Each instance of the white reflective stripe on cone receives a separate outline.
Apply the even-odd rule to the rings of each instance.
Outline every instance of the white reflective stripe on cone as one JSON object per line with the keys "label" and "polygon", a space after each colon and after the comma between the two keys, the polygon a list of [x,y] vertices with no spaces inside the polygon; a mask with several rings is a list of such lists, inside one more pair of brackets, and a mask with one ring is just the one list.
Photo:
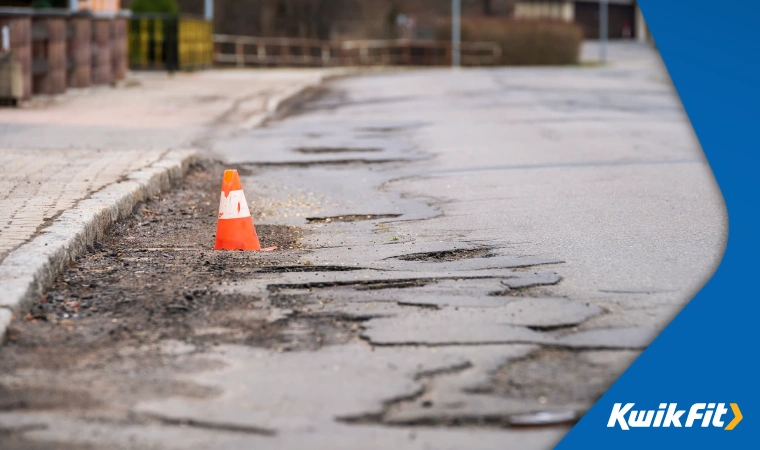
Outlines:
{"label": "white reflective stripe on cone", "polygon": [[243,190],[237,190],[233,191],[230,191],[229,196],[225,196],[223,191],[221,195],[218,219],[232,219],[250,217],[251,215],[244,195]]}

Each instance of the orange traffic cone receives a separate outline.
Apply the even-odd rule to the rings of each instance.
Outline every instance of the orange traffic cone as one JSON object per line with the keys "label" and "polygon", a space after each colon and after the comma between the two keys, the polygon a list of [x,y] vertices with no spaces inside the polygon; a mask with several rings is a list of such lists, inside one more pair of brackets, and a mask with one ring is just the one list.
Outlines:
{"label": "orange traffic cone", "polygon": [[224,173],[218,218],[218,222],[215,245],[215,250],[261,250],[260,245],[243,191],[237,170],[226,170]]}

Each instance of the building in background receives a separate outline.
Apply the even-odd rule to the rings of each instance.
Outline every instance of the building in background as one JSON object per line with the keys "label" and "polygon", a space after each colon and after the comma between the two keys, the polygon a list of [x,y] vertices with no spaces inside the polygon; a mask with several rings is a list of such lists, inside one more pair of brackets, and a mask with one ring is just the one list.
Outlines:
{"label": "building in background", "polygon": [[95,12],[103,12],[110,13],[120,11],[122,0],[0,0],[0,7],[30,7],[38,9],[54,8],[57,9],[65,9],[73,11],[82,10],[89,10]]}
{"label": "building in background", "polygon": [[[585,39],[599,39],[599,0],[520,0],[515,4],[514,15],[516,19],[550,19],[576,22],[583,28]],[[650,33],[637,2],[633,0],[608,0],[609,6],[609,27],[608,38],[613,39],[635,39],[642,42],[648,42],[652,40]]]}
{"label": "building in background", "polygon": [[121,0],[69,0],[77,2],[76,10],[87,10],[95,12],[115,12],[121,10]]}
{"label": "building in background", "polygon": [[[413,37],[420,39],[433,38],[433,30],[438,19],[451,17],[451,0],[214,0],[214,32],[220,34],[267,37],[291,37],[325,39],[380,39],[409,37],[408,24],[414,23]],[[505,16],[512,13],[515,0],[461,0],[463,16],[482,15]],[[176,0],[182,14],[203,15],[204,0]],[[133,0],[122,0],[122,7],[128,10]]]}
{"label": "building in background", "polygon": [[[435,39],[435,29],[439,22],[449,20],[451,13],[451,0],[214,0],[214,33],[244,36],[310,38],[326,40],[355,39],[387,39],[398,38]],[[507,16],[519,19],[551,19],[577,23],[583,28],[585,39],[599,39],[599,0],[462,0],[462,16]],[[609,39],[635,39],[650,42],[651,36],[635,0],[609,0]],[[181,13],[202,16],[204,12],[204,0],[177,0]],[[121,7],[128,10],[133,0],[121,0]],[[93,3],[100,0],[82,0],[82,3]]]}

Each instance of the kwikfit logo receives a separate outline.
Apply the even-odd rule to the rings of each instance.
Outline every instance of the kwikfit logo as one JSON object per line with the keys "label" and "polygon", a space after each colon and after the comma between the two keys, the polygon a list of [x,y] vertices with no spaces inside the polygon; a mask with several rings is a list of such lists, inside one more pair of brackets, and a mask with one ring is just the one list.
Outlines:
{"label": "kwikfit logo", "polygon": [[634,410],[635,403],[615,403],[606,426],[612,428],[619,426],[623,431],[631,428],[672,427],[678,428],[683,427],[689,428],[694,427],[717,427],[732,430],[743,418],[737,403],[729,403],[734,418],[725,426],[724,417],[729,411],[725,403],[694,403],[688,410],[688,415],[686,409],[678,409],[678,403],[661,403],[657,410]]}

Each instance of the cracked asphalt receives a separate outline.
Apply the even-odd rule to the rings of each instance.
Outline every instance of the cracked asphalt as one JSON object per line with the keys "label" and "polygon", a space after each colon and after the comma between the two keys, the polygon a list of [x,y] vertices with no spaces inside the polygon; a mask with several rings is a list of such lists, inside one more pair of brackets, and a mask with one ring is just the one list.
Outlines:
{"label": "cracked asphalt", "polygon": [[[135,217],[120,225],[69,270],[28,319],[13,327],[0,359],[0,441],[8,448],[489,448],[550,449],[688,301],[716,269],[726,242],[727,224],[723,200],[667,74],[652,49],[632,45],[622,48],[629,60],[603,68],[543,68],[400,71],[333,80],[262,127],[217,137],[181,189],[140,206]],[[212,252],[217,181],[224,165],[238,169],[263,245],[280,245],[275,253]]]}

